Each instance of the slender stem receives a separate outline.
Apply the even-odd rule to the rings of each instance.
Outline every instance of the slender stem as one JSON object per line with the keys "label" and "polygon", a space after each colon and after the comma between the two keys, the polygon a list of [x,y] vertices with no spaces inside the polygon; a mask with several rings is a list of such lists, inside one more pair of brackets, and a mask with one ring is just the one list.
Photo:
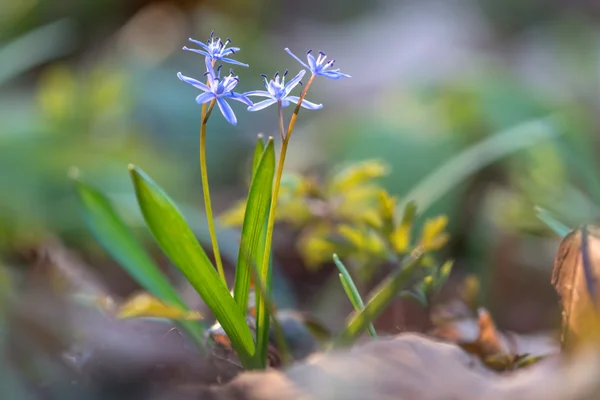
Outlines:
{"label": "slender stem", "polygon": [[[282,105],[280,101],[279,105],[279,116],[280,134],[282,138],[282,142],[275,177],[268,218],[264,252],[260,274],[261,281],[266,283],[269,276],[269,264],[270,260],[276,208],[284,165],[287,152],[288,145],[296,118],[303,100],[308,90],[314,79],[314,74],[308,82],[303,91],[300,97],[289,125],[287,135],[284,131]],[[267,311],[264,297],[260,295],[257,306],[259,309]],[[265,347],[266,343],[262,343],[261,338],[257,337],[260,342],[256,344],[260,352],[261,345]],[[267,319],[258,323],[267,324],[269,320]]]}
{"label": "slender stem", "polygon": [[307,83],[303,91],[295,108],[289,123],[287,133],[287,141],[291,135],[296,122],[297,116],[304,98],[309,88],[312,84],[316,76],[317,75],[312,75],[308,82]]}
{"label": "slender stem", "polygon": [[278,112],[279,120],[280,136],[282,140],[282,142],[285,141],[285,135],[283,117],[283,107],[282,102],[280,99],[278,102]]}
{"label": "slender stem", "polygon": [[206,126],[211,113],[215,105],[216,100],[212,100],[207,111],[204,103],[202,110],[202,117],[200,135],[200,165],[204,198],[205,207],[210,236],[212,244],[214,257],[219,275],[224,284],[227,286],[226,279],[218,245],[212,210],[206,163]]}

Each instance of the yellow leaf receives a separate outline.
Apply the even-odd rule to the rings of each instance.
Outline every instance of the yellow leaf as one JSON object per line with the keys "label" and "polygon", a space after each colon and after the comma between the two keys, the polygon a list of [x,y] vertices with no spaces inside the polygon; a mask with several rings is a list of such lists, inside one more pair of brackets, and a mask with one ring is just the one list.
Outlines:
{"label": "yellow leaf", "polygon": [[242,225],[244,220],[246,205],[246,201],[242,200],[237,203],[227,211],[220,215],[219,220],[222,225],[228,227],[237,227]]}
{"label": "yellow leaf", "polygon": [[135,295],[123,304],[118,310],[117,317],[122,319],[129,318],[147,317],[162,318],[177,320],[198,320],[202,319],[202,315],[196,311],[187,311],[179,307],[167,305],[156,298],[147,293],[140,293]]}
{"label": "yellow leaf", "polygon": [[411,225],[403,223],[399,226],[391,233],[390,238],[393,248],[395,252],[400,254],[408,252],[410,247],[411,237]]}
{"label": "yellow leaf", "polygon": [[391,196],[388,192],[384,190],[380,190],[378,194],[379,206],[380,211],[382,217],[384,221],[393,221],[394,217],[397,200],[394,196]]}
{"label": "yellow leaf", "polygon": [[426,221],[423,228],[420,244],[425,251],[429,251],[438,250],[444,246],[449,239],[449,235],[444,232],[448,222],[448,218],[442,215]]}
{"label": "yellow leaf", "polygon": [[382,177],[388,174],[390,168],[385,164],[378,160],[368,160],[350,165],[340,171],[332,177],[329,189],[333,194],[342,193],[351,188],[355,187],[373,179]]}
{"label": "yellow leaf", "polygon": [[385,250],[385,245],[380,236],[366,227],[360,228],[344,224],[337,227],[337,233],[345,239],[358,250],[369,254],[382,254]]}
{"label": "yellow leaf", "polygon": [[312,217],[312,214],[306,201],[301,198],[293,198],[286,201],[280,201],[277,208],[276,215],[276,220],[288,222],[297,227],[305,225]]}
{"label": "yellow leaf", "polygon": [[328,238],[330,231],[328,227],[323,224],[307,230],[303,234],[298,241],[298,250],[302,257],[306,265],[310,269],[314,269],[325,262],[330,261],[333,253],[336,252],[336,247]]}

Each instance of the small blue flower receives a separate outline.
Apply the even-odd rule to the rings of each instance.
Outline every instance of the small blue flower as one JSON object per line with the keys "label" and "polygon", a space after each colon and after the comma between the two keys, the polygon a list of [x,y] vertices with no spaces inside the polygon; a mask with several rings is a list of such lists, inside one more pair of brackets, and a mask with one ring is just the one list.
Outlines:
{"label": "small blue flower", "polygon": [[227,45],[232,42],[229,38],[224,42],[219,38],[214,38],[214,31],[212,31],[209,40],[205,43],[189,38],[190,41],[200,46],[203,49],[194,49],[184,46],[183,50],[194,52],[202,55],[206,57],[206,63],[212,64],[213,62],[220,61],[241,66],[248,67],[248,65],[227,57],[234,54],[241,49],[237,47],[233,47],[227,48]]}
{"label": "small blue flower", "polygon": [[[268,98],[253,105],[248,108],[249,111],[256,111],[261,110],[271,105],[281,101],[283,107],[287,107],[291,103],[297,104],[300,98],[296,96],[289,96],[290,92],[299,84],[306,71],[302,70],[292,79],[286,84],[285,79],[288,72],[287,69],[280,80],[279,71],[275,74],[273,79],[269,81],[266,75],[261,75],[264,79],[264,85],[267,91],[258,90],[245,93],[244,96],[255,96],[266,97]],[[324,105],[313,103],[304,99],[301,104],[302,107],[312,110],[320,109]]]}
{"label": "small blue flower", "polygon": [[197,104],[203,104],[215,99],[219,108],[225,119],[233,125],[237,125],[237,120],[235,115],[229,104],[224,100],[227,98],[241,102],[249,106],[254,104],[244,95],[232,91],[238,83],[238,77],[233,75],[233,71],[230,71],[230,74],[222,79],[220,77],[221,65],[217,70],[217,75],[211,65],[207,65],[208,71],[204,74],[208,76],[208,85],[189,77],[184,76],[179,72],[177,75],[179,79],[205,92],[196,97]]}
{"label": "small blue flower", "polygon": [[334,66],[335,60],[333,59],[325,63],[327,56],[323,52],[319,52],[319,56],[315,59],[315,57],[311,54],[312,50],[307,51],[307,55],[308,65],[299,58],[288,49],[290,48],[285,48],[285,51],[298,61],[298,62],[311,71],[313,75],[318,75],[326,77],[334,80],[338,80],[342,78],[350,78],[350,75],[345,74],[341,72],[339,68],[335,70],[327,70]]}

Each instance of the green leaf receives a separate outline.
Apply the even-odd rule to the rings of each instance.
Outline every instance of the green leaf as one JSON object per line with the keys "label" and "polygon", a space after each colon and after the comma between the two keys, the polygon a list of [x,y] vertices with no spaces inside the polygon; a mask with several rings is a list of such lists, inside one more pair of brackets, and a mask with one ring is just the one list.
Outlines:
{"label": "green leaf", "polygon": [[[342,262],[339,258],[337,254],[333,254],[333,260],[339,271],[340,272],[339,277],[342,285],[351,303],[356,311],[361,311],[364,307],[364,303],[356,286],[349,272]],[[373,325],[369,323],[368,330],[369,334],[373,337],[377,337],[375,329]]]}
{"label": "green leaf", "polygon": [[181,271],[211,310],[227,334],[240,360],[246,368],[256,368],[254,360],[255,347],[252,334],[245,320],[245,314],[241,312],[228,290],[219,277],[215,269],[180,212],[172,201],[145,173],[135,166],[130,165],[130,172],[141,211],[150,230],[157,242],[165,253]]}
{"label": "green leaf", "polygon": [[564,237],[572,230],[567,226],[559,221],[548,211],[542,207],[536,206],[535,211],[539,219],[547,225],[551,229],[557,234],[562,237]]}
{"label": "green leaf", "polygon": [[[96,239],[111,255],[143,288],[166,303],[188,309],[176,291],[156,265],[115,210],[113,206],[107,198],[96,189],[85,183],[80,178],[75,178],[76,185],[79,197],[84,209],[84,216],[86,224]],[[177,324],[192,337],[199,346],[203,348],[203,329],[199,323],[182,321]]]}
{"label": "green leaf", "polygon": [[442,286],[446,283],[451,273],[454,262],[452,260],[448,260],[440,267],[435,284],[435,290],[436,292],[440,290]]}
{"label": "green leaf", "polygon": [[544,140],[548,140],[557,137],[560,133],[557,126],[558,122],[555,115],[529,121],[494,135],[464,150],[453,158],[446,162],[424,179],[405,196],[402,202],[397,205],[397,210],[403,210],[407,201],[413,201],[418,204],[421,213],[425,213],[429,208],[433,204],[448,192],[474,173],[500,159],[518,151],[532,146]]}
{"label": "green leaf", "polygon": [[[253,157],[252,170],[251,179],[255,174],[265,149],[265,147],[262,134],[259,134],[257,139],[257,143],[255,149]],[[269,137],[269,141],[273,140]]]}
{"label": "green leaf", "polygon": [[259,243],[264,224],[268,214],[273,185],[273,179],[275,171],[275,156],[273,139],[270,138],[266,148],[259,160],[251,182],[245,212],[237,261],[234,288],[234,299],[244,314],[247,308],[253,264],[261,250]]}
{"label": "green leaf", "polygon": [[334,346],[343,346],[351,344],[365,331],[370,323],[382,313],[385,309],[395,298],[403,285],[405,285],[417,267],[421,264],[422,254],[413,258],[405,265],[395,271],[373,290],[373,293],[365,307],[360,311],[354,312],[349,318],[347,325],[335,341]]}

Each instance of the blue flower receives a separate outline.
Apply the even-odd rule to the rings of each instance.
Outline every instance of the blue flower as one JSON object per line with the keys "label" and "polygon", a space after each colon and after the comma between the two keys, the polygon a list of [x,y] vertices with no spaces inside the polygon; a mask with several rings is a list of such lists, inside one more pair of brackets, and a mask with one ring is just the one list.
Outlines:
{"label": "blue flower", "polygon": [[[245,93],[244,96],[257,96],[268,98],[253,105],[248,108],[249,111],[256,111],[261,110],[271,105],[281,101],[283,107],[287,107],[291,103],[297,104],[300,98],[296,96],[289,96],[290,92],[299,84],[306,71],[302,70],[292,79],[286,84],[285,79],[288,72],[287,69],[281,78],[281,80],[278,72],[275,74],[273,79],[269,81],[266,75],[261,75],[264,79],[264,85],[267,91],[258,90]],[[324,106],[321,104],[316,104],[306,100],[302,100],[301,106],[308,109],[313,110],[319,109]]]}
{"label": "blue flower", "polygon": [[239,47],[233,47],[227,48],[227,45],[232,42],[229,38],[224,42],[219,38],[214,38],[214,31],[212,31],[209,40],[205,43],[189,38],[190,41],[200,46],[203,49],[194,49],[184,46],[183,50],[194,52],[202,55],[206,57],[206,63],[211,64],[216,61],[220,61],[241,66],[248,67],[248,65],[227,57],[234,54],[241,49]]}
{"label": "blue flower", "polygon": [[313,75],[318,75],[326,77],[334,80],[338,80],[342,78],[350,78],[350,75],[345,74],[341,72],[339,68],[335,70],[327,70],[334,66],[335,60],[333,59],[325,63],[327,56],[323,52],[319,52],[319,56],[315,59],[315,57],[311,54],[312,50],[307,51],[307,55],[308,65],[290,51],[289,48],[285,48],[285,51],[297,60],[301,64],[312,72]]}
{"label": "blue flower", "polygon": [[208,85],[189,77],[184,76],[179,72],[177,75],[179,79],[195,87],[200,89],[205,92],[196,97],[197,104],[203,104],[215,99],[219,108],[225,119],[233,125],[237,125],[237,120],[235,115],[229,104],[224,100],[227,98],[241,102],[249,106],[254,104],[244,95],[232,91],[238,83],[238,77],[233,75],[233,71],[230,71],[230,74],[222,79],[220,77],[221,65],[217,70],[217,75],[212,66],[207,64],[208,71],[204,74],[208,76]]}

